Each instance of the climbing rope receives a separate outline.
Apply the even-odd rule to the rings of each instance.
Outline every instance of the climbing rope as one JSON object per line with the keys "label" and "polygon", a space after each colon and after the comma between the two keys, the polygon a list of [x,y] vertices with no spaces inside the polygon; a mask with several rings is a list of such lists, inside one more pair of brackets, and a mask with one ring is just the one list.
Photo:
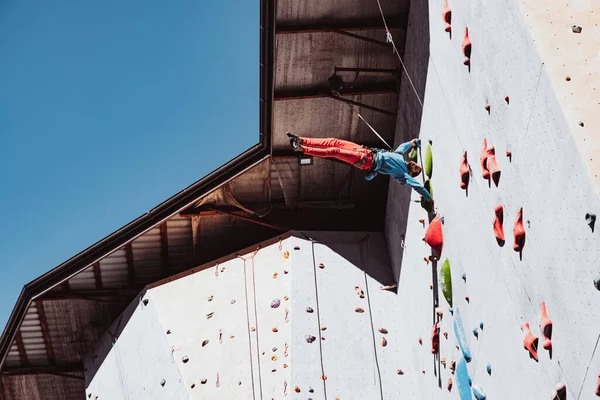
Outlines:
{"label": "climbing rope", "polygon": [[388,28],[382,8],[381,3],[380,5],[380,0],[376,0],[378,5],[379,9],[384,25],[386,32],[386,42],[391,43],[393,48],[393,51],[397,56],[402,66],[405,73],[421,107],[423,107],[423,103],[414,85],[412,80],[400,55],[393,40],[392,35]]}
{"label": "climbing rope", "polygon": [[[243,257],[238,254],[237,257],[243,261],[244,275],[244,286],[246,302],[246,307],[248,340],[249,348],[250,364],[252,379],[251,378],[252,387],[253,399],[256,399],[255,393],[254,372],[254,366],[252,354],[252,350],[251,327],[250,319],[249,302],[248,295],[247,272],[247,268],[246,263],[247,259]],[[257,360],[258,365],[259,387],[260,395],[262,400],[262,384],[260,363],[260,359]],[[255,285],[254,288],[254,294],[255,316],[255,322],[256,320],[256,308]],[[251,257],[253,266],[254,257],[260,248],[257,248]],[[260,354],[260,351],[258,347],[258,339],[257,341],[257,353]],[[258,337],[258,326],[257,329],[256,327]]]}
{"label": "climbing rope", "polygon": [[393,150],[393,149],[378,133],[361,115],[361,114],[357,112],[358,117],[368,126],[383,143],[391,150]]}
{"label": "climbing rope", "polygon": [[[311,248],[313,268],[313,273],[315,292],[315,296],[317,317],[319,332],[318,330],[319,338],[319,344],[320,364],[322,377],[325,377],[325,371],[323,359],[323,351],[322,340],[323,342],[321,319],[320,313],[319,298],[319,292],[317,276],[317,265],[315,255],[315,241],[307,237],[311,244]],[[325,379],[322,379],[323,384],[323,388],[325,400],[327,400],[327,387],[325,383]]]}

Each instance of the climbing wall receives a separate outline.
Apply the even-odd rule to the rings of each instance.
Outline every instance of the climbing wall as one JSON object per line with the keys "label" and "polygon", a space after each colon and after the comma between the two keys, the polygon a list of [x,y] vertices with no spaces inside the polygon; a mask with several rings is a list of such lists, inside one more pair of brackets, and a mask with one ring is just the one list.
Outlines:
{"label": "climbing wall", "polygon": [[407,364],[402,358],[407,344],[401,333],[401,328],[406,322],[406,314],[400,311],[401,305],[395,292],[385,288],[393,282],[393,277],[383,235],[379,233],[308,232],[293,239],[293,334],[292,338],[293,358],[292,368],[294,399],[397,399],[403,384],[410,382],[402,379],[403,366]]}
{"label": "climbing wall", "polygon": [[86,383],[88,393],[106,399],[151,398],[194,399],[231,399],[278,398],[290,391],[291,374],[289,345],[291,334],[291,281],[289,251],[283,250],[284,240],[273,246],[253,249],[247,253],[233,255],[228,260],[199,268],[188,275],[150,289],[131,305],[88,357]]}
{"label": "climbing wall", "polygon": [[[394,311],[405,314],[409,322],[400,326],[402,338],[413,346],[404,350],[405,374],[401,394],[433,398],[459,398],[458,374],[450,371],[451,360],[458,364],[467,346],[473,359],[465,365],[468,378],[491,398],[548,398],[558,383],[566,384],[567,399],[594,399],[600,365],[597,347],[600,336],[600,292],[592,283],[600,274],[600,233],[589,225],[585,214],[599,214],[600,204],[585,161],[578,150],[572,135],[573,126],[567,123],[547,71],[516,0],[490,1],[448,1],[451,12],[451,33],[444,31],[443,2],[412,1],[411,22],[417,23],[416,13],[430,17],[428,32],[421,31],[423,24],[408,31],[405,62],[424,104],[422,110],[407,79],[403,79],[396,143],[411,139],[402,135],[408,131],[421,138],[424,147],[431,142],[433,158],[432,184],[437,208],[443,217],[444,247],[440,261],[430,260],[431,248],[422,241],[431,217],[417,202],[418,194],[391,181],[385,234],[395,276],[399,278],[398,296],[401,306]],[[498,184],[483,178],[480,159],[484,138],[494,149],[500,176]],[[452,277],[452,309],[441,292],[440,269],[447,257]],[[553,325],[551,352],[543,348],[541,309],[544,302]],[[430,342],[432,324],[440,321],[439,356],[422,351],[417,341],[422,337],[423,347]],[[526,236],[522,252],[514,251],[513,228],[521,207]],[[527,321],[538,340],[536,362],[524,347],[524,332],[519,328]],[[503,205],[504,246],[499,246],[494,230],[496,206]],[[467,190],[461,189],[460,160],[466,150],[470,171]],[[459,309],[466,340],[460,347],[455,328]],[[468,66],[463,51],[467,26],[471,50]],[[564,25],[564,32],[570,32],[573,21],[567,17],[554,21]],[[448,391],[450,377],[454,386]],[[466,392],[471,399],[471,387]]]}
{"label": "climbing wall", "polygon": [[423,360],[422,370],[428,368],[427,356],[430,351],[425,331],[421,346],[408,335],[406,326],[419,325],[410,316],[413,310],[405,306],[393,287],[394,281],[383,234],[359,232],[293,232],[290,236],[266,243],[154,285],[140,295],[106,333],[86,361],[86,393],[99,398],[246,399],[396,399],[400,393],[420,394],[426,381],[413,371],[413,360]]}
{"label": "climbing wall", "polygon": [[112,325],[97,343],[97,347],[88,355],[85,364],[86,393],[87,397],[95,400],[110,399],[116,400],[141,398],[148,399],[187,399],[186,389],[183,384],[180,373],[172,356],[170,347],[160,323],[154,303],[144,302],[141,298],[134,301]]}

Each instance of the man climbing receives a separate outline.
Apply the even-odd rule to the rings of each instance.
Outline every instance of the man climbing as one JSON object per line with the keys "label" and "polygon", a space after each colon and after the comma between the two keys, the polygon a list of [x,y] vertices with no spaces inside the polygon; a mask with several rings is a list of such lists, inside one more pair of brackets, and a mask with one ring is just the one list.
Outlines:
{"label": "man climbing", "polygon": [[433,206],[434,202],[428,191],[415,179],[421,172],[421,168],[416,162],[404,160],[404,154],[413,147],[420,147],[420,139],[415,139],[401,144],[395,151],[370,148],[348,141],[332,138],[310,138],[300,137],[291,133],[286,133],[294,150],[312,156],[322,158],[334,158],[353,165],[359,169],[368,171],[365,179],[370,181],[379,173],[389,175],[402,184],[408,184]]}

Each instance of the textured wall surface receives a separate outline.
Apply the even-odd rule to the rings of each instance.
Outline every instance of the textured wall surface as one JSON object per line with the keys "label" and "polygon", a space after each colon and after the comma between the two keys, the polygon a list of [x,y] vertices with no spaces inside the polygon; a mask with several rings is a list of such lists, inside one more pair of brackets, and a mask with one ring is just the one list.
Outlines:
{"label": "textured wall surface", "polygon": [[[395,399],[402,392],[413,391],[411,379],[397,374],[398,369],[411,370],[404,357],[416,347],[400,335],[409,313],[401,310],[400,297],[393,292],[381,290],[381,286],[394,282],[382,233],[295,233],[290,237],[252,252],[150,289],[135,302],[105,335],[85,364],[87,393],[99,399],[161,398],[184,399],[365,399]],[[428,350],[425,345],[420,348],[426,357]]]}
{"label": "textured wall surface", "polygon": [[[496,2],[450,1],[452,12],[452,36],[445,32],[441,16],[442,2],[426,2],[413,0],[410,13],[429,13],[429,34],[415,30],[408,34],[407,47],[419,50],[407,53],[406,62],[408,71],[422,70],[424,61],[428,64],[426,78],[413,75],[417,88],[426,85],[421,120],[399,117],[395,145],[416,135],[433,143],[433,170],[432,185],[437,207],[444,218],[444,249],[439,265],[448,257],[452,270],[454,307],[461,310],[473,357],[467,368],[471,378],[485,390],[489,398],[546,398],[557,383],[565,382],[570,399],[593,399],[600,368],[600,356],[597,350],[600,328],[600,292],[593,286],[593,280],[600,275],[600,237],[586,225],[585,213],[597,213],[600,206],[586,160],[581,156],[572,131],[573,127],[563,113],[564,98],[558,100],[547,68],[516,1],[506,0]],[[427,213],[408,198],[417,199],[418,195],[392,181],[386,223],[386,235],[395,276],[399,277],[400,312],[408,312],[410,323],[402,325],[402,337],[414,344],[419,336],[426,337],[433,323],[434,295],[437,277],[431,265],[423,260],[431,251],[422,240],[427,224]],[[455,387],[449,394],[446,388],[447,379],[456,377],[441,366],[441,381],[433,375],[434,357],[417,349],[403,359],[412,371],[403,379],[413,381],[405,390],[422,398],[459,398]],[[502,173],[498,188],[482,178],[479,158],[484,138],[496,149],[497,160]],[[441,330],[449,333],[449,339],[441,338],[441,358],[458,361],[448,304],[440,292],[439,303],[444,314]],[[540,310],[542,301],[546,303],[549,315],[554,323],[552,355],[541,347]],[[532,361],[524,347],[520,324],[530,322],[534,334],[540,338],[539,362]],[[527,239],[521,259],[513,249],[513,227],[519,207],[523,209]],[[421,109],[414,101],[416,97],[405,78],[402,89],[399,116],[417,116]],[[493,231],[494,207],[504,205],[505,246],[497,246]],[[460,187],[459,167],[463,151],[467,151],[472,174],[467,195]],[[467,25],[472,43],[471,67],[464,66],[461,45]],[[566,35],[574,22],[566,15],[560,20]],[[477,339],[471,332],[481,322],[485,324]],[[488,362],[492,367],[492,375],[485,372]],[[512,151],[512,163],[504,154]],[[413,124],[420,124],[416,134]],[[418,221],[425,218],[425,227]]]}
{"label": "textured wall surface", "polygon": [[566,119],[566,124],[572,132],[576,144],[588,169],[589,176],[596,187],[596,193],[600,195],[600,159],[597,155],[600,148],[598,133],[600,129],[600,121],[597,116],[600,110],[600,4],[595,0],[557,1],[527,0],[519,3],[524,19],[535,42],[547,73]]}

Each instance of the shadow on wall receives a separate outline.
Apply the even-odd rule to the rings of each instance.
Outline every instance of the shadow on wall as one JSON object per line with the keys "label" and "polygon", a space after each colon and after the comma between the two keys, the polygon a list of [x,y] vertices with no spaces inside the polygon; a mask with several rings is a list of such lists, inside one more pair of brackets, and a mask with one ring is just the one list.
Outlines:
{"label": "shadow on wall", "polygon": [[[427,0],[411,0],[406,39],[405,51],[402,59],[411,79],[407,78],[406,72],[403,73],[399,99],[398,117],[396,125],[395,146],[419,136],[423,109],[419,101],[424,99],[430,53],[429,48],[430,37],[429,32],[429,9]],[[401,185],[390,179],[385,227],[385,234],[395,281],[399,281],[402,261],[404,236],[406,232],[408,215],[411,198],[417,199],[416,194],[409,186]],[[425,144],[427,138],[422,138]]]}
{"label": "shadow on wall", "polygon": [[[88,353],[84,355],[84,366],[85,384],[86,390],[96,375],[115,344],[116,344],[136,309],[141,304],[147,304],[148,300],[144,299],[147,289],[143,289],[136,297],[138,301],[133,300],[115,321],[111,325],[99,339]],[[107,336],[111,340],[106,340]]]}

